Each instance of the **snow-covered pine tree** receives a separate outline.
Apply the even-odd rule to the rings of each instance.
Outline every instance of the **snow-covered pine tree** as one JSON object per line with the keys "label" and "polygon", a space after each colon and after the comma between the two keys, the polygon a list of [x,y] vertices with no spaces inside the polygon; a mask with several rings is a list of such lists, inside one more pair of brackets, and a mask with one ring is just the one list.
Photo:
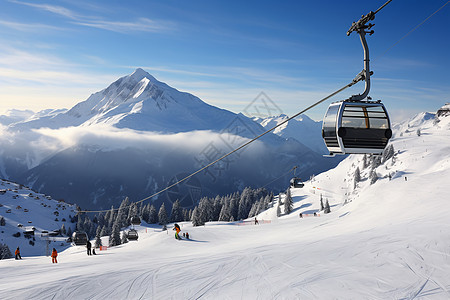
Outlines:
{"label": "snow-covered pine tree", "polygon": [[386,147],[387,148],[383,151],[382,158],[382,163],[384,163],[391,158],[394,157],[395,153],[394,148],[392,144],[391,144]]}
{"label": "snow-covered pine tree", "polygon": [[200,207],[195,207],[192,214],[192,222],[193,226],[200,226],[204,225],[204,223],[201,218],[201,214],[199,208]]}
{"label": "snow-covered pine tree", "polygon": [[242,192],[239,201],[238,209],[238,213],[237,217],[239,220],[244,219],[248,216],[250,210],[252,205],[254,202],[252,198],[253,194],[251,189],[250,187],[246,187]]}
{"label": "snow-covered pine tree", "polygon": [[277,213],[277,217],[281,216],[280,202],[278,200],[277,204],[276,213]]}
{"label": "snow-covered pine tree", "polygon": [[381,156],[379,155],[372,155],[372,159],[371,168],[374,169],[381,165]]}
{"label": "snow-covered pine tree", "polygon": [[104,225],[101,230],[100,236],[101,234],[102,238],[104,236],[109,236],[110,234],[110,232],[107,226],[105,225]]}
{"label": "snow-covered pine tree", "polygon": [[327,198],[325,204],[324,209],[324,213],[327,214],[331,212],[330,206]]}
{"label": "snow-covered pine tree", "polygon": [[62,235],[66,235],[67,231],[66,232],[65,224],[62,224],[60,231]]}
{"label": "snow-covered pine tree", "polygon": [[222,206],[219,216],[219,221],[229,221],[230,219],[231,214],[230,216],[229,204],[230,198],[228,197],[226,197],[225,201],[224,199],[224,203]]}
{"label": "snow-covered pine tree", "polygon": [[168,222],[168,218],[164,203],[161,204],[158,214],[158,221],[160,225],[166,225]]}
{"label": "snow-covered pine tree", "polygon": [[207,197],[202,197],[204,198],[201,198],[199,203],[197,207],[196,217],[198,220],[197,224],[198,223],[203,223],[200,225],[202,225],[211,220],[211,205]]}
{"label": "snow-covered pine tree", "polygon": [[154,205],[151,205],[149,209],[149,218],[148,223],[153,224],[159,223],[158,222],[158,214],[156,209]]}
{"label": "snow-covered pine tree", "polygon": [[288,188],[286,192],[286,196],[284,202],[284,212],[285,214],[289,214],[293,209],[293,200],[291,194],[290,188]]}
{"label": "snow-covered pine tree", "polygon": [[233,217],[233,221],[236,220],[237,220],[238,214],[238,209],[239,201],[240,197],[238,193],[237,193],[231,198],[230,205],[230,217]]}
{"label": "snow-covered pine tree", "polygon": [[254,202],[256,203],[253,203],[253,204],[248,215],[248,218],[252,218],[253,217],[258,213],[256,213],[257,211],[258,203]]}
{"label": "snow-covered pine tree", "polygon": [[375,170],[372,170],[369,176],[370,182],[370,184],[374,184],[378,179],[378,176]]}
{"label": "snow-covered pine tree", "polygon": [[101,236],[102,228],[99,226],[98,225],[96,232],[95,244],[95,248],[100,248],[101,245],[102,247],[102,243]]}
{"label": "snow-covered pine tree", "polygon": [[83,219],[81,215],[82,214],[78,214],[76,227],[76,231],[84,231],[84,226],[83,228],[84,223]]}
{"label": "snow-covered pine tree", "polygon": [[323,211],[324,209],[323,198],[321,193],[320,195],[320,211]]}
{"label": "snow-covered pine tree", "polygon": [[112,232],[112,228],[114,223],[116,219],[117,211],[114,209],[113,205],[109,211],[109,216],[107,228],[108,226],[110,232],[111,230]]}
{"label": "snow-covered pine tree", "polygon": [[7,244],[4,244],[0,243],[0,260],[4,259],[8,259],[13,257],[13,256]]}
{"label": "snow-covered pine tree", "polygon": [[139,216],[138,207],[136,203],[134,202],[130,204],[128,213],[125,226],[127,226],[131,224],[131,218],[137,216]]}
{"label": "snow-covered pine tree", "polygon": [[362,164],[362,168],[365,169],[368,167],[367,156],[367,154],[364,154],[363,157]]}
{"label": "snow-covered pine tree", "polygon": [[66,234],[68,237],[71,237],[73,232],[72,231],[71,227],[69,227]]}
{"label": "snow-covered pine tree", "polygon": [[183,220],[182,209],[179,201],[178,198],[173,204],[170,219],[171,222],[179,222]]}
{"label": "snow-covered pine tree", "polygon": [[115,221],[112,228],[112,232],[109,238],[109,246],[116,246],[121,244],[120,229],[119,220]]}
{"label": "snow-covered pine tree", "polygon": [[359,167],[357,167],[354,173],[354,179],[355,185],[361,181],[361,175]]}
{"label": "snow-covered pine tree", "polygon": [[122,232],[121,243],[123,244],[128,243],[127,233],[124,231]]}

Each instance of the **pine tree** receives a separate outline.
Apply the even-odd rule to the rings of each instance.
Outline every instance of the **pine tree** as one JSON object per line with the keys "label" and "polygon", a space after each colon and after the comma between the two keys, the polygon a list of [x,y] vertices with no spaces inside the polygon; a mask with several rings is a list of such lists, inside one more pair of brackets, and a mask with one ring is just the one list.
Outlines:
{"label": "pine tree", "polygon": [[370,184],[374,184],[378,179],[378,176],[376,172],[374,171],[376,170],[372,170],[369,176],[370,182]]}
{"label": "pine tree", "polygon": [[193,212],[192,215],[192,222],[193,226],[201,226],[205,224],[202,220],[200,211],[198,207],[195,207]]}
{"label": "pine tree", "polygon": [[330,207],[328,200],[327,198],[326,200],[324,209],[324,213],[327,214],[331,212]]}
{"label": "pine tree", "polygon": [[158,222],[158,215],[156,209],[154,205],[151,205],[149,209],[149,219],[148,223],[153,224],[159,223]]}
{"label": "pine tree", "polygon": [[281,215],[280,202],[277,202],[277,209],[276,214],[277,212],[277,217],[279,217]]}
{"label": "pine tree", "polygon": [[219,216],[219,221],[229,221],[230,219],[230,217],[229,202],[230,199],[227,197],[222,206]]}
{"label": "pine tree", "polygon": [[148,204],[144,206],[143,207],[141,213],[142,218],[146,223],[150,223],[149,220],[149,215],[150,205]]}
{"label": "pine tree", "polygon": [[78,217],[76,227],[76,231],[84,231],[83,224],[84,224],[81,214],[79,214]]}
{"label": "pine tree", "polygon": [[13,256],[7,244],[4,244],[0,243],[0,260],[4,259],[8,259],[13,257]]}
{"label": "pine tree", "polygon": [[5,226],[6,224],[6,222],[3,216],[1,216],[0,221],[0,226]]}
{"label": "pine tree", "polygon": [[250,211],[248,215],[248,218],[250,218],[254,217],[257,213],[256,214],[257,208],[258,203],[257,205],[257,203],[253,203],[252,208],[251,207]]}
{"label": "pine tree", "polygon": [[381,156],[379,155],[372,155],[372,159],[371,168],[374,169],[381,165]]}
{"label": "pine tree", "polygon": [[286,192],[286,196],[284,202],[284,212],[285,214],[289,214],[293,209],[293,200],[291,196],[290,188],[288,188]]}
{"label": "pine tree", "polygon": [[320,198],[320,211],[323,211],[324,209],[323,198],[321,193]]}
{"label": "pine tree", "polygon": [[384,163],[395,155],[394,148],[392,144],[391,144],[387,146],[387,147],[383,152],[382,159],[382,163]]}
{"label": "pine tree", "polygon": [[121,243],[123,244],[128,243],[127,233],[124,231],[122,232]]}
{"label": "pine tree", "polygon": [[71,237],[72,235],[72,230],[70,226],[69,229],[68,229],[66,234],[67,234],[68,237]]}
{"label": "pine tree", "polygon": [[359,167],[357,167],[354,174],[354,181],[357,183],[361,181],[361,176]]}
{"label": "pine tree", "polygon": [[95,248],[100,248],[101,245],[102,247],[102,243],[101,236],[102,228],[99,226],[98,226],[96,231]]}
{"label": "pine tree", "polygon": [[179,200],[177,199],[173,205],[172,208],[170,219],[171,222],[179,222],[183,220],[182,212],[182,208],[181,208]]}
{"label": "pine tree", "polygon": [[117,219],[116,223],[115,221],[112,228],[112,232],[109,238],[109,246],[116,246],[121,244],[120,229],[119,223]]}
{"label": "pine tree", "polygon": [[131,224],[131,218],[137,216],[139,216],[138,209],[138,208],[137,204],[133,202],[129,205],[129,209],[125,226],[127,226]]}
{"label": "pine tree", "polygon": [[110,235],[110,231],[109,231],[107,226],[105,225],[104,225],[101,230],[100,235],[101,237],[105,236],[109,236]]}
{"label": "pine tree", "polygon": [[160,225],[166,225],[168,222],[168,218],[164,203],[163,202],[159,210],[158,215],[158,220]]}
{"label": "pine tree", "polygon": [[368,167],[367,156],[367,154],[364,154],[363,157],[363,161],[362,168],[365,169]]}
{"label": "pine tree", "polygon": [[66,235],[67,232],[64,224],[62,224],[60,231],[62,235]]}

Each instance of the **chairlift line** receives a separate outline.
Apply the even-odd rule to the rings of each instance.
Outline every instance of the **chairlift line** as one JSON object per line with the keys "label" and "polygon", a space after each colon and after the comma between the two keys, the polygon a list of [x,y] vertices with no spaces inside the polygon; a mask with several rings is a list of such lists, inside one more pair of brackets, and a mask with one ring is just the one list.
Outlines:
{"label": "chairlift line", "polygon": [[[360,101],[366,97],[370,88],[370,77],[371,73],[368,66],[368,48],[364,37],[365,33],[371,33],[364,30],[369,29],[373,26],[372,24],[366,25],[367,22],[374,19],[375,14],[393,0],[389,0],[374,12],[370,12],[358,21],[353,23],[347,33],[347,35],[356,30],[360,35],[361,41],[367,57],[367,62],[365,57],[365,67],[351,82],[299,112],[290,117],[273,127],[269,129],[250,140],[226,154],[174,183],[159,191],[134,203],[140,203],[152,198],[187,180],[192,177],[229,156],[245,147],[293,119],[327,100],[348,88],[363,80],[366,80],[366,88],[362,95],[355,95],[349,100],[364,105],[365,102]],[[111,209],[106,210],[81,210],[77,213],[98,213],[110,211]],[[341,154],[350,153],[345,151],[345,148],[341,148]],[[112,210],[116,211],[120,208],[112,209]],[[334,154],[335,152],[330,151],[330,154]],[[369,153],[367,152],[355,152],[358,153]],[[337,131],[340,130],[336,125]]]}

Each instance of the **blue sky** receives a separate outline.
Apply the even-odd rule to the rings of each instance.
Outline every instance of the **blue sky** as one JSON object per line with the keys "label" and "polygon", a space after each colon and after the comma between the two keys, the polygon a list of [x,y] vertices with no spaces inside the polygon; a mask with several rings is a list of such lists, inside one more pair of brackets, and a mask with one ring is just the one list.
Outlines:
{"label": "blue sky", "polygon": [[[380,7],[385,1],[155,1],[26,1],[0,1],[0,114],[12,108],[38,110],[49,108],[69,108],[107,86],[119,77],[132,73],[136,67],[141,67],[157,78],[180,90],[190,92],[210,104],[236,112],[241,112],[263,91],[285,114],[292,115],[351,81],[363,66],[361,45],[357,34],[345,35],[351,23],[358,20],[360,16]],[[373,71],[371,95],[374,99],[382,99],[390,112],[392,120],[399,121],[420,111],[435,111],[446,102],[450,102],[450,38],[450,3],[393,47],[407,33],[445,4],[448,0],[412,1],[394,0],[375,17],[375,34],[367,37],[370,49],[371,67]],[[363,82],[306,113],[316,120],[321,119],[329,103],[363,92]]]}

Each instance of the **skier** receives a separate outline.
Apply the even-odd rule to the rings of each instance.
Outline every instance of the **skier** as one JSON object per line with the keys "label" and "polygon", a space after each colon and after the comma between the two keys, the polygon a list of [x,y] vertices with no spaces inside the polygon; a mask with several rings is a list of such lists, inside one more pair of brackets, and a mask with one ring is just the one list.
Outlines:
{"label": "skier", "polygon": [[22,259],[20,254],[20,250],[18,246],[17,249],[15,251],[15,258],[16,260],[21,259]]}
{"label": "skier", "polygon": [[52,263],[57,263],[57,255],[58,255],[56,250],[54,247],[51,254],[52,259]]}
{"label": "skier", "polygon": [[255,217],[254,221],[255,225],[259,224],[257,218]]}
{"label": "skier", "polygon": [[186,232],[186,239],[189,239],[189,234],[190,233]]}
{"label": "skier", "polygon": [[181,230],[178,224],[174,224],[174,226],[173,230],[176,230],[175,237],[177,239],[181,240],[181,236],[180,238],[179,233]]}
{"label": "skier", "polygon": [[91,242],[88,240],[86,244],[87,250],[87,255],[92,255],[91,250],[91,246],[92,248]]}

